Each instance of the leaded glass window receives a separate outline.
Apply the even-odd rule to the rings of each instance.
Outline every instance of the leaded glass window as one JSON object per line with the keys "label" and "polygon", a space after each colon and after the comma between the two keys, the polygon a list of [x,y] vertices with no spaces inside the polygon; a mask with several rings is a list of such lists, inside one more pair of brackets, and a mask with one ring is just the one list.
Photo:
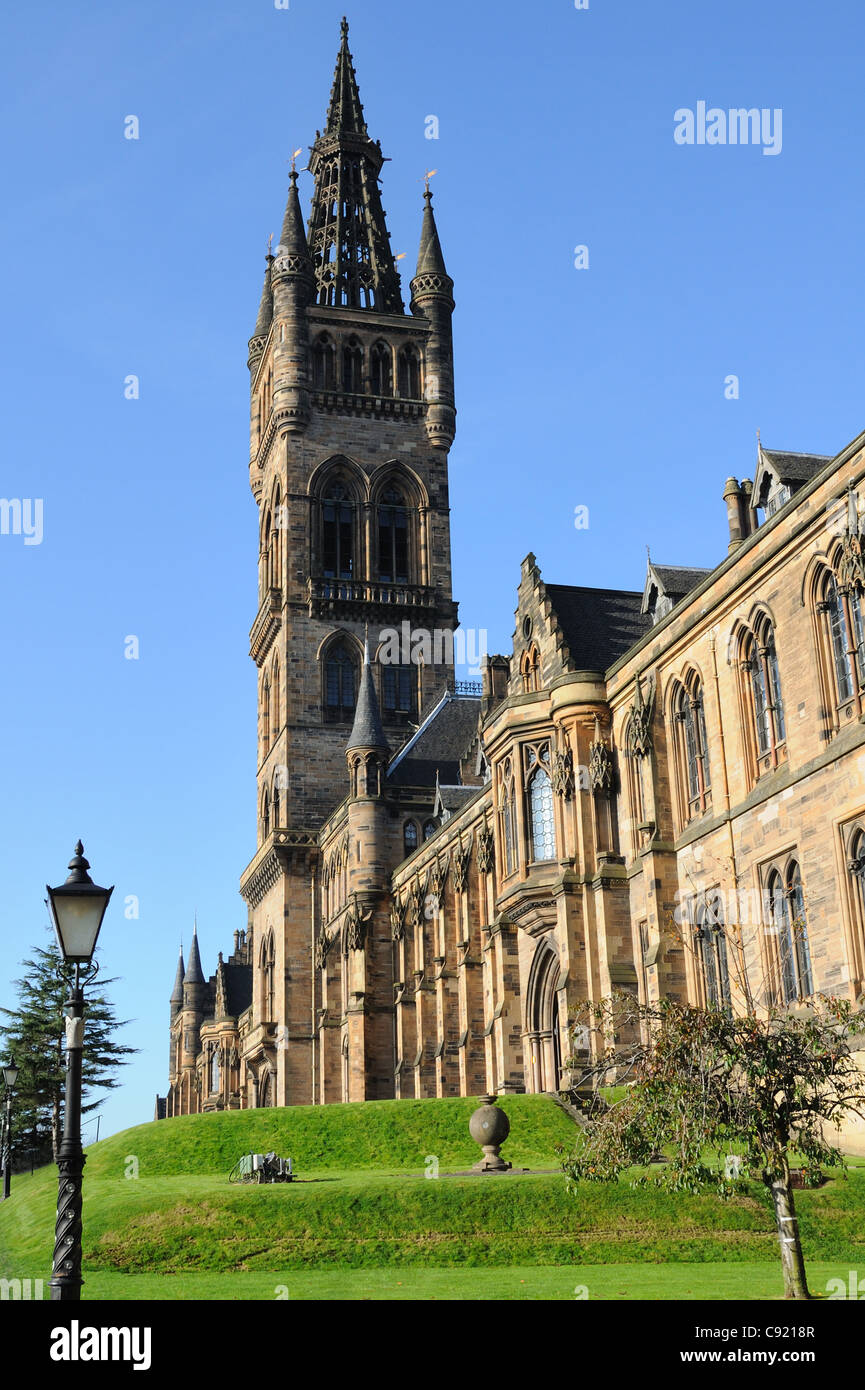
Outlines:
{"label": "leaded glass window", "polygon": [[539,766],[528,782],[528,808],[530,812],[531,834],[531,854],[535,860],[542,859],[555,859],[556,853],[555,825],[553,819],[552,784],[547,770]]}

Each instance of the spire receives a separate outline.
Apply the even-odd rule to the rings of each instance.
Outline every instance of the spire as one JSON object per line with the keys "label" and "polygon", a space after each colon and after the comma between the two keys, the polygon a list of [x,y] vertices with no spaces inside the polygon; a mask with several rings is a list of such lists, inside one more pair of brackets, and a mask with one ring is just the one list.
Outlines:
{"label": "spire", "polygon": [[364,660],[353,728],[346,752],[356,749],[378,749],[389,751],[384,733],[371,668],[368,643],[365,641]]}
{"label": "spire", "polygon": [[349,25],[345,16],[341,22],[341,44],[337,59],[326,124],[326,135],[335,135],[350,133],[364,136],[368,135],[351,53],[348,46]]}
{"label": "spire", "polygon": [[321,306],[367,308],[401,315],[405,310],[377,182],[384,159],[379,143],[369,138],[348,43],[348,23],[343,18],[340,46],[324,134],[319,132],[310,154],[309,168],[316,181],[307,239],[316,280],[315,301]]}
{"label": "spire", "polygon": [[197,921],[194,927],[190,955],[183,981],[184,985],[205,983],[200,958],[197,934]]}
{"label": "spire", "polygon": [[416,275],[418,277],[427,274],[440,275],[448,278],[432,205],[432,194],[427,183],[424,195],[425,205]]}

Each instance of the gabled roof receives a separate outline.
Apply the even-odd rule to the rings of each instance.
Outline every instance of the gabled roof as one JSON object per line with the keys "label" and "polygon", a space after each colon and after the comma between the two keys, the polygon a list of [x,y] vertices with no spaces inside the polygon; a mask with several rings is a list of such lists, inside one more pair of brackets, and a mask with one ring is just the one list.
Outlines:
{"label": "gabled roof", "polygon": [[453,814],[460,810],[465,804],[485,788],[473,785],[444,785],[438,784],[436,798],[432,815],[439,816],[444,812],[448,814]]}
{"label": "gabled roof", "polygon": [[766,450],[764,447],[761,451],[762,459],[767,462],[783,484],[807,482],[818,473],[830,460],[831,456],[816,455],[804,453]]}
{"label": "gabled roof", "polygon": [[658,565],[650,560],[648,564],[646,583],[642,600],[641,611],[653,619],[657,618],[657,604],[653,605],[651,599],[653,589],[657,589],[657,596],[668,599],[670,609],[689,593],[708,575],[712,572],[712,567],[691,567]]}
{"label": "gabled roof", "polygon": [[752,492],[753,505],[757,508],[765,507],[776,483],[785,488],[791,497],[822,470],[831,459],[827,456],[768,450],[760,445]]}
{"label": "gabled roof", "polygon": [[638,592],[549,584],[545,584],[545,593],[550,600],[575,668],[603,672],[646,632],[651,625],[649,619],[641,611],[643,595]]}
{"label": "gabled roof", "polygon": [[444,784],[459,785],[460,763],[476,737],[481,704],[480,697],[459,695],[446,691],[416,732],[391,761],[386,775],[393,786],[435,786],[437,773]]}

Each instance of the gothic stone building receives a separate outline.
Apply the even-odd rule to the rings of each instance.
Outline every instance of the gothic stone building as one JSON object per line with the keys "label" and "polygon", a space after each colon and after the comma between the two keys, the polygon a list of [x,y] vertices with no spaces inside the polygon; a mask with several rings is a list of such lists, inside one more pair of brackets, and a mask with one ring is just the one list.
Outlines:
{"label": "gothic stone building", "polygon": [[[512,654],[487,658],[480,691],[454,683],[447,464],[456,424],[450,318],[455,305],[427,187],[418,262],[407,313],[378,191],[383,151],[368,135],[344,25],[326,125],[312,147],[313,207],[305,230],[293,171],[280,243],[270,256],[248,361],[251,375],[251,488],[260,512],[259,607],[250,635],[258,676],[258,849],[240,880],[249,922],[206,982],[196,941],[172,993],[168,1116],[212,1109],[568,1088],[583,1044],[566,1026],[573,1004],[623,988],[648,1001],[667,996],[743,1009],[774,1000],[792,1005],[821,991],[856,999],[865,989],[865,521],[865,435],[832,458],[759,449],[754,479],[726,481],[729,552],[713,569],[649,564],[643,593],[547,583],[531,553],[521,566]],[[392,631],[443,635],[435,652],[393,654]]]}

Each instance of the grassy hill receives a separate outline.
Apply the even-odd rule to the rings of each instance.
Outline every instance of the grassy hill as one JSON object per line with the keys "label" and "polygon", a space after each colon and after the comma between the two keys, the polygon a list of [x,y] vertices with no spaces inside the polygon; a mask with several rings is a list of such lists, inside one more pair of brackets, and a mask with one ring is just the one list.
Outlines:
{"label": "grassy hill", "polygon": [[[668,1263],[691,1268],[687,1281],[719,1286],[719,1270],[734,1265],[741,1267],[741,1296],[747,1297],[749,1270],[761,1269],[771,1288],[778,1243],[768,1202],[759,1185],[724,1203],[711,1194],[673,1197],[656,1191],[587,1184],[571,1196],[559,1171],[516,1177],[447,1176],[472,1165],[479,1153],[466,1131],[474,1100],[383,1102],[358,1105],[224,1113],[143,1125],[112,1137],[90,1149],[85,1176],[85,1266],[90,1296],[126,1284],[130,1297],[169,1297],[271,1297],[281,1279],[307,1277],[325,1298],[352,1276],[361,1288],[387,1285],[393,1298],[409,1279],[430,1281],[435,1271],[486,1269],[493,1288],[518,1278],[523,1290],[489,1297],[560,1296],[525,1292],[525,1286],[560,1288],[582,1266],[612,1271]],[[865,1166],[856,1166],[818,1191],[796,1194],[806,1257],[847,1270],[865,1262]],[[49,1278],[56,1195],[56,1170],[45,1168],[31,1177],[15,1177],[12,1201],[0,1205],[0,1271],[6,1277]],[[559,1144],[570,1147],[578,1132],[570,1119],[546,1097],[511,1096],[502,1100],[513,1130],[504,1152],[516,1166],[557,1170]],[[300,1181],[273,1187],[239,1187],[228,1184],[227,1173],[241,1153],[272,1149],[294,1158]],[[430,1181],[423,1173],[431,1155],[438,1157],[441,1178]],[[266,1291],[244,1295],[242,1286]]]}
{"label": "grassy hill", "polygon": [[[437,1156],[442,1168],[470,1168],[482,1155],[468,1133],[468,1122],[479,1101],[466,1099],[387,1101],[227,1112],[211,1115],[185,1117],[139,1126],[107,1139],[94,1148],[88,1161],[88,1173],[107,1177],[123,1175],[127,1154],[137,1156],[140,1177],[185,1174],[226,1174],[243,1153],[276,1151],[282,1156],[291,1156],[302,1174],[320,1170],[408,1169],[423,1173],[428,1154]],[[517,1095],[504,1098],[500,1105],[511,1121],[511,1135],[505,1146],[505,1155],[516,1167],[557,1167],[556,1144],[572,1145],[576,1128],[566,1114],[546,1097]]]}

